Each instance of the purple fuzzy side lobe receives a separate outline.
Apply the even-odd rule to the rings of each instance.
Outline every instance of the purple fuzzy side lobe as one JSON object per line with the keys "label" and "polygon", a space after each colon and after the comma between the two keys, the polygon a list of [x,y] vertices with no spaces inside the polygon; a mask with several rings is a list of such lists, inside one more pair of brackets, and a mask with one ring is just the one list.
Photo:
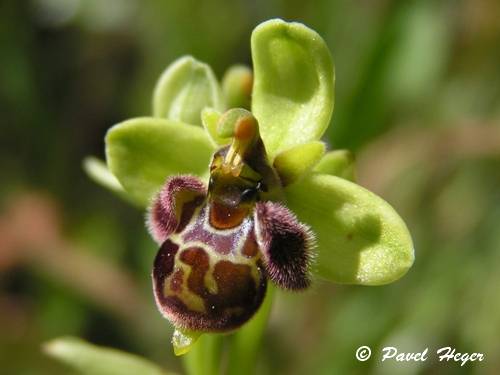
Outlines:
{"label": "purple fuzzy side lobe", "polygon": [[153,238],[158,244],[162,244],[176,229],[179,224],[181,218],[179,214],[186,201],[180,201],[179,197],[179,193],[187,193],[188,197],[192,195],[192,200],[197,198],[206,196],[206,188],[202,181],[196,177],[188,175],[170,177],[154,199],[149,209],[147,217],[147,225],[149,232]]}
{"label": "purple fuzzy side lobe", "polygon": [[309,267],[315,242],[313,234],[308,226],[299,222],[294,214],[284,206],[274,202],[258,202],[254,212],[256,226],[257,240],[263,254],[264,264],[269,278],[280,287],[291,290],[299,290],[307,288],[310,284]]}

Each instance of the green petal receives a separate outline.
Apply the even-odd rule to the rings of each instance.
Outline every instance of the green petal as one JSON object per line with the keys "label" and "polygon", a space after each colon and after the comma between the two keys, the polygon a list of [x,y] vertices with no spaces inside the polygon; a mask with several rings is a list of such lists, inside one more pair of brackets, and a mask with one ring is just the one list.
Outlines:
{"label": "green petal", "polygon": [[277,155],[273,163],[284,186],[286,186],[297,181],[314,167],[325,153],[325,147],[324,143],[317,141],[312,142],[295,146]]}
{"label": "green petal", "polygon": [[332,58],[324,41],[316,32],[299,23],[287,23],[277,18],[260,24],[252,33],[251,42],[254,71],[254,82],[252,98],[252,111],[259,122],[261,134],[268,152],[272,157],[278,153],[296,145],[320,139],[329,124],[333,109],[334,97],[334,70]]}
{"label": "green petal", "polygon": [[244,65],[234,65],[227,70],[222,79],[222,91],[224,95],[227,109],[232,108],[239,108],[250,109],[251,97],[253,81],[253,77],[252,70],[248,67]]}
{"label": "green petal", "polygon": [[151,375],[167,375],[159,366],[145,359],[135,355],[110,348],[93,345],[86,342],[80,339],[71,337],[62,337],[44,344],[43,347],[45,353],[58,360],[69,365],[77,370],[82,374],[97,375],[111,375],[115,374],[126,375],[138,374]]}
{"label": "green petal", "polygon": [[89,156],[83,159],[83,168],[87,174],[93,181],[102,186],[115,193],[120,197],[124,199],[130,203],[137,205],[142,205],[142,203],[137,201],[131,196],[126,192],[118,180],[109,170],[105,162],[93,156]]}
{"label": "green petal", "polygon": [[315,272],[321,277],[334,282],[368,285],[377,285],[389,283],[403,276],[412,265],[414,258],[414,252],[411,237],[405,224],[392,207],[379,197],[358,185],[337,177],[321,174],[312,174],[299,183],[291,185],[286,191],[289,208],[295,212],[301,221],[311,226],[317,237],[318,246]]}
{"label": "green petal", "polygon": [[313,170],[320,173],[327,174],[337,176],[351,181],[355,181],[355,164],[354,155],[350,151],[346,150],[336,150],[327,153],[318,163]]}
{"label": "green petal", "polygon": [[105,162],[93,156],[89,156],[83,159],[83,167],[85,171],[91,179],[95,182],[112,191],[121,194],[126,193],[118,180],[109,170]]}
{"label": "green petal", "polygon": [[186,56],[178,59],[167,68],[160,78],[155,89],[153,99],[153,113],[154,117],[160,117],[196,125],[201,125],[201,112],[204,107],[211,107],[221,110],[223,109],[221,90],[214,73],[208,65],[200,62],[190,56]]}
{"label": "green petal", "polygon": [[176,174],[192,174],[204,177],[208,172],[208,166],[213,148],[205,132],[202,128],[173,121],[161,119],[144,117],[128,120],[112,127],[106,135],[106,153],[109,169],[117,178],[126,191],[136,199],[145,205],[149,204],[150,199],[161,187],[168,176]]}
{"label": "green petal", "polygon": [[218,121],[222,115],[222,113],[212,108],[208,108],[203,109],[201,116],[202,120],[202,123],[214,146],[219,146],[224,145],[230,143],[231,139],[223,138],[218,135],[217,130]]}

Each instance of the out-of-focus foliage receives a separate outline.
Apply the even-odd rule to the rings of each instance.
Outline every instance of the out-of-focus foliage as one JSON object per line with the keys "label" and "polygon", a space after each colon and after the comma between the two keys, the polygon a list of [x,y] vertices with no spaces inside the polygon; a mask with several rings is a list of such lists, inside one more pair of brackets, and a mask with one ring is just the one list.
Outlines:
{"label": "out-of-focus foliage", "polygon": [[[102,155],[104,135],[109,127],[125,118],[150,114],[150,93],[158,76],[175,57],[188,53],[212,66],[219,80],[227,67],[237,63],[250,64],[249,33],[261,21],[275,16],[306,23],[324,37],[336,61],[336,100],[333,121],[325,138],[333,147],[353,150],[358,162],[357,181],[387,199],[405,219],[413,235],[417,257],[411,272],[395,284],[374,288],[321,285],[302,295],[279,294],[258,360],[259,373],[321,374],[344,373],[400,374],[405,373],[495,373],[500,366],[500,303],[499,296],[500,280],[500,125],[500,6],[496,0],[426,1],[238,1],[36,0],[20,2],[6,0],[0,6],[0,106],[2,117],[0,128],[0,312],[0,361],[3,373],[67,374],[68,369],[41,354],[40,344],[59,335],[75,335],[99,345],[105,345],[142,355],[167,369],[179,372],[181,366],[170,351],[170,332],[156,311],[150,289],[150,266],[157,249],[144,232],[141,213],[87,179],[80,166],[85,154]],[[427,362],[404,364],[378,361],[379,348],[391,345],[408,352],[454,345],[461,352],[485,352],[486,361],[459,368],[459,364],[439,363],[433,355]],[[353,356],[360,345],[371,345],[375,358],[361,364]]]}
{"label": "out-of-focus foliage", "polygon": [[113,349],[101,347],[87,343],[83,340],[71,337],[62,337],[44,344],[43,347],[44,352],[48,355],[70,365],[83,374],[94,375],[134,375],[138,374],[151,375],[166,375],[168,374],[156,365],[140,357]]}

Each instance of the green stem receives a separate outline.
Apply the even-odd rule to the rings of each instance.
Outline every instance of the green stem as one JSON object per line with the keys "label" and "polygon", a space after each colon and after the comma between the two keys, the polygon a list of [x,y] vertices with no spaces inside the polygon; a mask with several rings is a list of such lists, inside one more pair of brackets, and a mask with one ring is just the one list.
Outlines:
{"label": "green stem", "polygon": [[223,336],[216,334],[202,334],[190,352],[183,356],[184,367],[188,375],[219,375],[221,372],[221,360],[222,340]]}
{"label": "green stem", "polygon": [[[268,285],[267,295],[260,309],[252,319],[235,333],[229,337],[228,356],[227,371],[223,372],[229,375],[247,375],[254,374],[261,340],[267,324],[271,309],[275,291],[273,285]],[[202,334],[189,352],[182,357],[187,375],[218,375],[222,373],[221,362],[222,345],[223,335],[213,334]]]}
{"label": "green stem", "polygon": [[272,303],[275,291],[273,286],[268,284],[267,294],[262,306],[254,317],[240,329],[230,337],[230,345],[228,349],[228,360],[227,375],[249,375],[254,374],[259,350],[262,337],[267,325],[268,319],[271,311]]}

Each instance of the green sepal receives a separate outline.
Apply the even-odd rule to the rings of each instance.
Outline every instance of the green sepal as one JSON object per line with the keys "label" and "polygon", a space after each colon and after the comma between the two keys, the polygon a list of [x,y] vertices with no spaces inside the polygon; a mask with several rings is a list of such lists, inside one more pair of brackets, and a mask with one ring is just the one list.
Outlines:
{"label": "green sepal", "polygon": [[271,159],[280,152],[297,145],[320,139],[329,124],[333,109],[334,99],[334,69],[332,57],[323,39],[313,30],[300,23],[287,23],[277,18],[261,24],[254,29],[251,39],[251,44],[254,72],[254,83],[252,95],[252,111],[259,122],[261,135]]}
{"label": "green sepal", "polygon": [[137,374],[152,375],[168,375],[160,367],[144,358],[114,349],[106,347],[98,346],[88,343],[83,340],[72,337],[63,337],[51,341],[43,345],[44,352],[50,356],[76,369],[80,374],[93,375],[133,375]]}
{"label": "green sepal", "polygon": [[149,204],[151,198],[161,187],[169,176],[177,174],[191,174],[206,178],[211,155],[214,149],[206,133],[202,128],[169,120],[146,117],[126,121],[111,127],[106,136],[106,156],[109,169],[117,178],[125,190],[136,200],[140,202],[145,206]]}
{"label": "green sepal", "polygon": [[173,62],[164,72],[159,79],[154,91],[153,100],[153,116],[187,123],[195,125],[201,125],[201,111],[206,107],[211,107],[219,110],[223,110],[223,103],[221,89],[219,84],[210,66],[197,60],[190,56],[184,56]]}
{"label": "green sepal", "polygon": [[298,217],[303,222],[310,225],[317,238],[317,255],[314,272],[320,277],[333,282],[368,285],[379,285],[392,282],[404,275],[412,265],[414,258],[414,250],[410,234],[404,222],[390,205],[379,197],[360,186],[339,177],[314,173],[286,189],[287,205]]}
{"label": "green sepal", "polygon": [[142,202],[137,200],[126,192],[118,180],[110,171],[104,161],[92,156],[88,156],[83,159],[82,165],[84,170],[91,179],[98,184],[114,193],[124,200],[137,206],[142,206]]}
{"label": "green sepal", "polygon": [[212,108],[206,107],[208,108],[203,109],[201,116],[202,120],[202,123],[214,146],[219,146],[224,145],[230,143],[231,139],[229,138],[224,138],[220,137],[217,133],[217,128],[218,122],[222,114],[222,113]]}
{"label": "green sepal", "polygon": [[252,70],[248,67],[244,65],[233,65],[225,73],[222,79],[222,90],[225,100],[226,108],[241,108],[250,109],[253,80]]}
{"label": "green sepal", "polygon": [[314,168],[314,171],[321,173],[326,174],[337,176],[354,182],[356,180],[355,165],[355,159],[353,154],[348,150],[335,150],[327,153],[323,157]]}
{"label": "green sepal", "polygon": [[277,172],[284,187],[297,181],[314,167],[320,160],[325,153],[325,144],[319,141],[315,141],[295,146],[277,155],[274,160],[273,165],[277,171]]}
{"label": "green sepal", "polygon": [[118,180],[109,170],[105,162],[95,157],[91,156],[88,156],[83,159],[82,165],[84,170],[90,178],[100,185],[116,193],[121,194],[125,194],[125,191]]}

